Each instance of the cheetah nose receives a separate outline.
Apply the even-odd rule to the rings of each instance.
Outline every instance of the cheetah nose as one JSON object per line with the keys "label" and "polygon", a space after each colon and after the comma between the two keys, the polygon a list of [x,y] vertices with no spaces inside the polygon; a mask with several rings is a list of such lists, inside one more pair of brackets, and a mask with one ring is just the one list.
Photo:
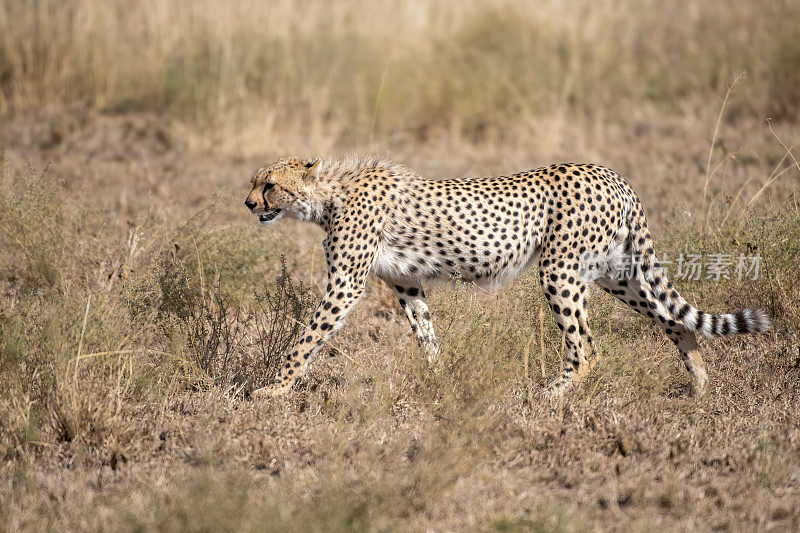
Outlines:
{"label": "cheetah nose", "polygon": [[251,210],[256,207],[256,202],[252,200],[249,198],[247,198],[244,203],[245,203],[246,207]]}

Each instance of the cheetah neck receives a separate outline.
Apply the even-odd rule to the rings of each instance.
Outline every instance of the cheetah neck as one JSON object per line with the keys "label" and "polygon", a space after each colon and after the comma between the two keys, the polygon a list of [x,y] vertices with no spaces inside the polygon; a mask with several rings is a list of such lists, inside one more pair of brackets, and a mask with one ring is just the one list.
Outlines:
{"label": "cheetah neck", "polygon": [[327,223],[330,219],[333,212],[342,206],[346,200],[346,190],[349,184],[357,180],[379,175],[408,180],[416,179],[420,177],[405,166],[376,157],[362,158],[328,159],[320,161],[315,178],[308,190],[305,198],[297,203],[298,207],[295,214],[299,220],[313,222],[327,231]]}
{"label": "cheetah neck", "polygon": [[346,181],[344,174],[340,173],[337,168],[330,169],[330,163],[326,164],[322,162],[316,178],[309,190],[308,196],[305,202],[307,215],[304,220],[317,224],[327,231],[326,224],[330,217],[332,210],[343,201],[343,188]]}

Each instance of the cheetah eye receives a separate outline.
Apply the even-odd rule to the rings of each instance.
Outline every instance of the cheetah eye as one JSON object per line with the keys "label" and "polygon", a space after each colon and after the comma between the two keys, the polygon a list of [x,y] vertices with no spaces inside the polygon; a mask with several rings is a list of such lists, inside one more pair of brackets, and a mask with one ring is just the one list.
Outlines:
{"label": "cheetah eye", "polygon": [[263,192],[265,193],[275,187],[275,183],[267,183],[264,187],[264,188]]}

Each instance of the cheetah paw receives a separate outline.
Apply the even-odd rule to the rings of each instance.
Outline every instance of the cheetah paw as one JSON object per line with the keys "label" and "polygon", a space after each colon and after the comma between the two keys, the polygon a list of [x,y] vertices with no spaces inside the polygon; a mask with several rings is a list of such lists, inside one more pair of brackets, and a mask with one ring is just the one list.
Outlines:
{"label": "cheetah paw", "polygon": [[283,383],[274,383],[264,387],[257,389],[252,392],[252,396],[255,398],[279,397],[287,395],[295,382],[285,382]]}
{"label": "cheetah paw", "polygon": [[441,353],[440,348],[439,350],[438,344],[432,343],[428,343],[424,346],[426,358],[429,364],[434,364]]}
{"label": "cheetah paw", "polygon": [[567,379],[560,377],[550,383],[543,392],[544,398],[552,404],[557,404],[562,400],[567,392],[575,387],[575,382],[571,379]]}

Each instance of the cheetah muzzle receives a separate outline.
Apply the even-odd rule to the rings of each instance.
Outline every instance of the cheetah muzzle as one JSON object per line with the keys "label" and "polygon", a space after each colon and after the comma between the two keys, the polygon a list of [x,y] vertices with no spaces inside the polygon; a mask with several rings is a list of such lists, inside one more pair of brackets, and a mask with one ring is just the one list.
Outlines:
{"label": "cheetah muzzle", "polygon": [[274,209],[258,214],[259,221],[263,224],[268,224],[275,221],[280,215],[282,211],[281,209]]}

